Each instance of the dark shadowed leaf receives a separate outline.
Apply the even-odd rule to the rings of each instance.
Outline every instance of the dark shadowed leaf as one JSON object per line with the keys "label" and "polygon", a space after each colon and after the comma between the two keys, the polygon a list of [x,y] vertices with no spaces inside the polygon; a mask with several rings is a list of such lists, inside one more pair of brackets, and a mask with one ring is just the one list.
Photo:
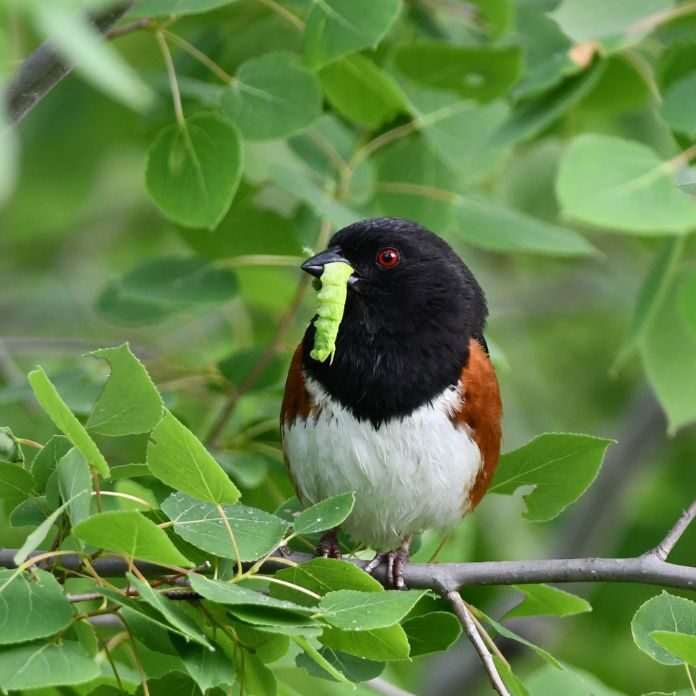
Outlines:
{"label": "dark shadowed leaf", "polygon": [[41,493],[45,492],[47,480],[55,470],[59,462],[62,458],[72,447],[72,443],[65,436],[59,435],[54,435],[48,441],[41,451],[37,454],[32,463],[31,472],[35,482],[37,491]]}
{"label": "dark shadowed leaf", "polygon": [[73,526],[89,517],[92,491],[92,478],[87,460],[77,448],[73,448],[65,454],[58,464],[57,471],[58,486],[62,502],[68,503],[68,513]]}
{"label": "dark shadowed leaf", "polygon": [[411,648],[410,657],[446,650],[458,639],[462,632],[461,625],[457,618],[450,612],[432,612],[405,620],[402,625],[407,635]]}

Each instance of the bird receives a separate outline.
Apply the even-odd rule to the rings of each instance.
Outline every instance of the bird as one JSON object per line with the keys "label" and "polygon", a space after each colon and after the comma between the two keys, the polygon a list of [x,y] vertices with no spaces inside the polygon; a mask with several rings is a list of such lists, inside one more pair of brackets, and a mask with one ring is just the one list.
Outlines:
{"label": "bird", "polygon": [[[291,359],[280,414],[282,449],[291,481],[300,501],[307,506],[341,493],[355,492],[354,508],[340,527],[355,541],[371,547],[377,553],[364,569],[371,574],[384,563],[388,584],[395,589],[405,589],[403,572],[413,536],[429,529],[450,530],[478,505],[493,477],[500,455],[502,407],[498,382],[483,333],[488,312],[484,292],[468,267],[444,239],[413,221],[386,217],[358,221],[334,233],[325,250],[303,262],[302,269],[319,280],[327,263],[344,262],[353,267],[332,360],[320,362],[311,356],[316,328],[311,321]],[[341,558],[336,528],[325,533],[316,550],[318,556]]]}

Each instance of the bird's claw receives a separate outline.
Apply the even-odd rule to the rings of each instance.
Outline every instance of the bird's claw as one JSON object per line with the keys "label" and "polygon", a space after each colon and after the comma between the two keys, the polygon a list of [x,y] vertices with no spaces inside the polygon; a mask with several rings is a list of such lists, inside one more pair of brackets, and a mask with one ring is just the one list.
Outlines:
{"label": "bird's claw", "polygon": [[399,549],[383,552],[378,552],[372,560],[365,568],[365,572],[371,575],[381,564],[386,564],[386,571],[387,581],[395,590],[407,590],[403,576],[403,565],[408,562],[409,555],[407,546],[402,545]]}
{"label": "bird's claw", "polygon": [[342,556],[338,539],[337,540],[336,530],[332,529],[325,533],[322,537],[315,551],[315,556],[326,558],[341,559]]}

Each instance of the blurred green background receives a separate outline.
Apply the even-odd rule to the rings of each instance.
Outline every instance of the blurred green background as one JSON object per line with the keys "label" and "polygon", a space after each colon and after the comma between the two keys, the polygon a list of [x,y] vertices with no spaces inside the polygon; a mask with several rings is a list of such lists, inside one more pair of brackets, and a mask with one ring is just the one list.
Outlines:
{"label": "blurred green background", "polygon": [[[232,76],[252,58],[283,50],[278,83],[295,63],[321,93],[317,106],[296,107],[298,126],[272,107],[234,104],[223,93],[232,89],[172,38],[168,40],[186,114],[221,111],[241,129],[243,160],[235,164],[241,183],[218,225],[185,226],[144,184],[147,156],[159,132],[176,121],[165,66],[151,25],[110,40],[104,64],[101,48],[84,49],[93,69],[72,74],[33,109],[14,130],[15,155],[7,133],[0,146],[0,421],[21,436],[43,441],[54,431],[33,400],[24,374],[37,363],[45,367],[75,412],[87,414],[107,374],[104,365],[80,355],[128,340],[177,415],[205,440],[231,400],[235,407],[215,441],[248,504],[271,510],[292,494],[282,462],[276,421],[288,359],[312,314],[313,293],[297,294],[302,256],[344,220],[381,215],[413,218],[445,237],[469,264],[487,293],[490,310],[488,332],[505,402],[504,450],[514,449],[540,432],[581,432],[618,439],[589,494],[553,522],[538,526],[521,520],[522,501],[491,495],[462,523],[439,556],[439,561],[637,555],[658,542],[696,492],[696,359],[695,206],[689,160],[696,133],[696,3],[655,0],[592,1],[570,0],[412,0],[359,7],[376,34],[353,43],[333,35],[313,54],[308,19],[318,4],[301,0],[217,2],[179,5],[151,0],[140,3],[122,23],[182,12],[167,28]],[[597,584],[571,588],[592,601],[593,613],[566,619],[517,619],[509,625],[622,694],[686,688],[684,670],[657,664],[635,647],[629,622],[641,603],[658,593],[654,586]],[[391,665],[384,676],[416,694],[488,694],[489,687],[470,646],[463,638],[449,653]],[[53,15],[40,2],[1,1],[0,65],[8,85],[23,58],[52,30],[69,42],[72,24],[58,21],[86,3],[55,3]],[[497,616],[518,596],[510,588],[467,589],[466,599]],[[308,676],[289,663],[277,670],[298,693],[342,693],[348,690]],[[540,670],[538,657],[502,643],[519,675]],[[689,530],[674,553],[673,562],[693,563],[696,529]],[[114,463],[143,460],[144,439],[135,437]],[[530,693],[560,693],[544,670],[529,682]],[[0,527],[1,546],[14,547],[23,536],[4,521]],[[414,561],[427,561],[440,537],[427,534]],[[158,172],[160,185],[177,187],[169,172]],[[579,693],[615,694],[597,686]]]}

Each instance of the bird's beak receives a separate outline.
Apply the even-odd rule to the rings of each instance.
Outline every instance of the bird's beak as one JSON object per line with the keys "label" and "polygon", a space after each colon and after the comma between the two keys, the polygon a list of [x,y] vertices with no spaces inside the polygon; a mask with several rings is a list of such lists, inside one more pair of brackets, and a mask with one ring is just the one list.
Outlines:
{"label": "bird's beak", "polygon": [[[317,278],[320,278],[326,265],[330,263],[341,262],[351,265],[342,255],[340,247],[331,247],[320,253],[306,260],[301,267],[304,271]],[[349,285],[353,285],[357,278],[353,274],[348,280]]]}

